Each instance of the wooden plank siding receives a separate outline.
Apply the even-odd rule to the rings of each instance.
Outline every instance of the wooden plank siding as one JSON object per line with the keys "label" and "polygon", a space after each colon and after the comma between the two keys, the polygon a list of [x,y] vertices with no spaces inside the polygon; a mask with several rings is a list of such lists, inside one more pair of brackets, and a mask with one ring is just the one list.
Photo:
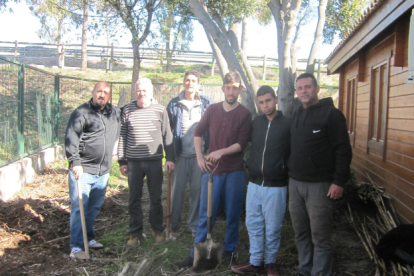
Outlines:
{"label": "wooden plank siding", "polygon": [[[353,150],[353,160],[351,166],[357,178],[362,181],[369,181],[367,175],[376,183],[384,187],[391,196],[399,217],[403,223],[414,223],[414,85],[406,83],[409,75],[408,66],[408,51],[409,15],[405,14],[386,28],[393,32],[383,32],[366,44],[364,48],[346,61],[337,71],[342,75],[339,96],[342,101],[339,107],[346,116],[347,112],[347,105],[346,101],[349,96],[347,82],[351,78],[357,76],[358,82],[357,86],[356,123]],[[371,68],[389,59],[390,65],[389,76],[387,134],[383,152],[372,148],[367,152],[369,125],[369,112],[371,93]],[[344,56],[340,56],[341,51],[332,59],[336,62],[349,55],[349,51],[345,51]],[[390,5],[386,5],[378,12],[385,13],[384,8]],[[399,56],[393,56],[396,50]],[[346,45],[344,48],[353,46]]]}

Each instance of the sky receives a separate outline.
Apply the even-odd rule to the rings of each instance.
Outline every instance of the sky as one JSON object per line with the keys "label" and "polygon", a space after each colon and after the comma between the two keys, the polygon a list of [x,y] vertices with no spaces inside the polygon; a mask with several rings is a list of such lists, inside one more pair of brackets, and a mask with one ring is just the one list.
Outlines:
{"label": "sky", "polygon": [[[40,27],[39,19],[32,15],[27,5],[23,3],[18,4],[10,3],[9,7],[13,9],[13,13],[7,12],[0,14],[0,41],[13,41],[17,40],[21,42],[46,42],[39,39],[37,32]],[[276,27],[274,22],[265,27],[260,25],[256,20],[249,20],[247,29],[248,35],[248,42],[247,55],[272,57],[277,58],[277,48]],[[315,20],[303,27],[302,34],[299,45],[300,49],[298,55],[298,59],[307,59],[312,45],[317,21]],[[211,52],[211,49],[202,26],[198,21],[194,21],[194,32],[193,30],[194,39],[189,46],[190,50]],[[325,59],[333,50],[336,44],[340,41],[336,40],[333,45],[323,45],[317,56],[318,59]],[[131,38],[130,33],[125,33],[118,41],[115,45],[129,47]],[[102,45],[106,45],[106,41],[103,37],[97,40],[92,40],[92,38],[88,38],[88,44]],[[79,28],[74,30],[73,37],[69,43],[80,43],[75,37],[80,37],[81,29]]]}

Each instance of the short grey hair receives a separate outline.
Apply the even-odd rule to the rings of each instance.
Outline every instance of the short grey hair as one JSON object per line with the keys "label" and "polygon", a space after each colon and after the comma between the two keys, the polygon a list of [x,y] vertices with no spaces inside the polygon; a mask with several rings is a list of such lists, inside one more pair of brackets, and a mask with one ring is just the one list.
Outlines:
{"label": "short grey hair", "polygon": [[149,88],[150,88],[153,93],[153,86],[152,81],[148,78],[141,78],[139,79],[138,79],[135,85],[135,90],[137,90],[137,86],[140,85],[145,85]]}

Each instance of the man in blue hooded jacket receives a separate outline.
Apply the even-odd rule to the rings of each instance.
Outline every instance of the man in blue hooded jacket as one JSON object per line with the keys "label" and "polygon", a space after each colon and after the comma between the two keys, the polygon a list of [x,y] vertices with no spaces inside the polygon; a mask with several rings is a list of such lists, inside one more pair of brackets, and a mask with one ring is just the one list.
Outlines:
{"label": "man in blue hooded jacket", "polygon": [[[188,219],[188,226],[194,238],[197,231],[197,227],[199,219],[200,189],[201,178],[203,173],[198,165],[196,155],[193,138],[195,128],[209,105],[213,103],[211,99],[199,93],[200,76],[198,71],[190,70],[185,73],[183,84],[184,90],[176,97],[171,100],[167,107],[171,130],[173,134],[173,142],[175,150],[175,170],[172,174],[171,220],[171,236],[176,239],[181,233],[181,212],[184,199],[185,190],[187,182],[189,182],[190,192],[190,205]],[[204,151],[208,150],[209,140],[209,134],[204,135]]]}

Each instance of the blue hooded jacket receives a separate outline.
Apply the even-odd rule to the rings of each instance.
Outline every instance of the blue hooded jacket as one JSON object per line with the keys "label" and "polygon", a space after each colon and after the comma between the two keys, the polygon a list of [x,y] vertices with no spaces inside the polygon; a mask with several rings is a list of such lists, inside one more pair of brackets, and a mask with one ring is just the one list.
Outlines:
{"label": "blue hooded jacket", "polygon": [[[183,106],[178,102],[184,99],[184,90],[179,95],[179,96],[172,99],[169,103],[167,107],[167,112],[169,117],[169,121],[171,129],[173,136],[173,141],[175,152],[175,159],[182,153],[182,145],[181,141],[182,133],[182,122]],[[200,95],[198,91],[196,95],[201,102],[201,115],[203,116],[205,111],[208,107],[210,105],[214,103],[208,96]],[[204,145],[203,151],[206,152],[209,147],[209,133],[208,131],[203,135]]]}

